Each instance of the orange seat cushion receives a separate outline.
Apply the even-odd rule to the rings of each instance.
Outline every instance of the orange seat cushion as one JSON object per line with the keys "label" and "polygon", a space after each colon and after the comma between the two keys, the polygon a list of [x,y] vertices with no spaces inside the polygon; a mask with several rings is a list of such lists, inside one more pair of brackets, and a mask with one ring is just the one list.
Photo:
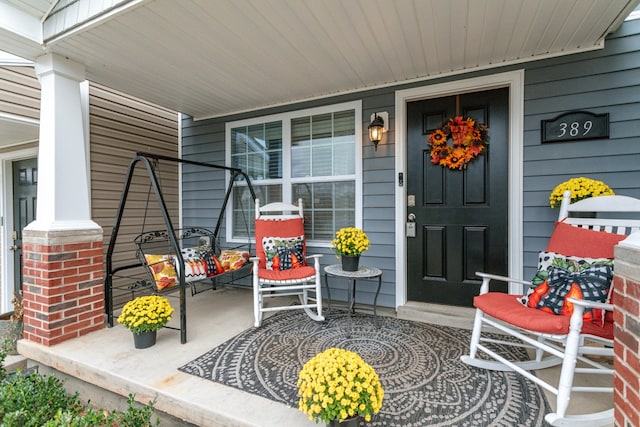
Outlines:
{"label": "orange seat cushion", "polygon": [[260,279],[269,280],[275,280],[279,281],[284,280],[299,280],[314,276],[315,274],[315,268],[311,266],[305,265],[298,268],[293,269],[281,270],[271,270],[259,268],[258,275]]}
{"label": "orange seat cushion", "polygon": [[[490,316],[520,328],[542,333],[556,334],[563,335],[569,332],[570,317],[566,316],[551,314],[537,309],[523,306],[517,299],[522,296],[497,292],[491,292],[474,297],[474,306]],[[605,321],[604,326],[600,326],[596,323],[588,322],[583,323],[582,333],[593,335],[609,339],[613,339],[613,322]]]}

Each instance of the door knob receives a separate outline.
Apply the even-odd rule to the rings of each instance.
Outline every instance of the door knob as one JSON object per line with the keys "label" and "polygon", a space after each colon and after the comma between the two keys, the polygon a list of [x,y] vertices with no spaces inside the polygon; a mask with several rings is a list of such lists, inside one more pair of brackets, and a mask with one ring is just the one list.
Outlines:
{"label": "door knob", "polygon": [[415,224],[416,215],[413,213],[409,213],[408,216],[406,226],[406,236],[409,237],[416,237],[416,222]]}
{"label": "door knob", "polygon": [[21,248],[21,247],[16,245],[12,245],[8,248],[10,249],[8,250],[15,251]]}

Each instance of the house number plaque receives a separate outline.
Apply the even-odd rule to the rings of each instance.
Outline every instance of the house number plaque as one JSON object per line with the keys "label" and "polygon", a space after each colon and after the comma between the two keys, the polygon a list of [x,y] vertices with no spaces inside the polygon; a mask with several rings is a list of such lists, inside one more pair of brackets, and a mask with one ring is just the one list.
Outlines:
{"label": "house number plaque", "polygon": [[600,114],[596,114],[584,111],[575,111],[562,114],[550,120],[542,120],[542,143],[561,142],[594,139],[609,139],[609,113]]}

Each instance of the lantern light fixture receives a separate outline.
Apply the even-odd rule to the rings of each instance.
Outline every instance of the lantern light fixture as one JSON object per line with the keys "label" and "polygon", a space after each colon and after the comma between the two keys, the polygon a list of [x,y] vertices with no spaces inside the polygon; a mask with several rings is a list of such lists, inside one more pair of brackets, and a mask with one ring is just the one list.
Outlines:
{"label": "lantern light fixture", "polygon": [[374,144],[374,150],[377,151],[378,144],[382,139],[384,132],[388,130],[388,112],[381,112],[379,113],[373,113],[371,116],[371,121],[368,127],[370,141]]}

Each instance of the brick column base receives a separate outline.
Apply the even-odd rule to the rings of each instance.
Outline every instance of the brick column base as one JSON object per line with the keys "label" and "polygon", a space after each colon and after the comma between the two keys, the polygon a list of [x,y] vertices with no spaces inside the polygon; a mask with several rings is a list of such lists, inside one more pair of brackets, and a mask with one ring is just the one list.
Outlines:
{"label": "brick column base", "polygon": [[50,346],[104,328],[103,251],[103,229],[51,231],[27,230],[23,231],[23,267],[24,339]]}
{"label": "brick column base", "polygon": [[615,426],[620,427],[640,426],[640,281],[640,247],[625,246],[619,245],[616,249],[614,284],[615,288],[614,305],[614,317],[615,327],[614,350],[615,356],[614,360],[615,374],[614,384]]}

